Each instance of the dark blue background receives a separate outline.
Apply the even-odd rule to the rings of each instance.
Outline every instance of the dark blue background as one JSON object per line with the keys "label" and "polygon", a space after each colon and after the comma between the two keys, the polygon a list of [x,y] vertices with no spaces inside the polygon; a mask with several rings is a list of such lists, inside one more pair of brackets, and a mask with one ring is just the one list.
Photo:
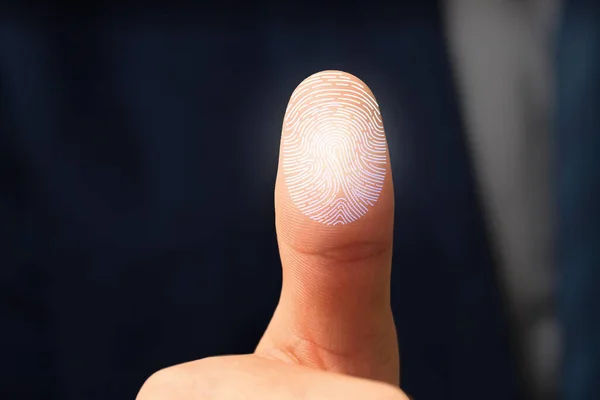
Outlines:
{"label": "dark blue background", "polygon": [[0,397],[8,399],[132,399],[145,379],[158,368],[211,355],[251,352],[267,324],[278,298],[281,275],[274,228],[273,196],[281,123],[288,97],[302,78],[322,69],[342,69],[367,81],[380,102],[390,145],[396,194],[393,302],[401,347],[403,388],[418,399],[517,399],[525,395],[495,280],[495,268],[480,211],[448,59],[438,2],[424,1],[420,5],[314,4],[275,6],[249,9],[189,5],[80,7],[68,10],[53,5],[35,11],[14,9],[0,16],[0,232],[2,239],[0,278]]}

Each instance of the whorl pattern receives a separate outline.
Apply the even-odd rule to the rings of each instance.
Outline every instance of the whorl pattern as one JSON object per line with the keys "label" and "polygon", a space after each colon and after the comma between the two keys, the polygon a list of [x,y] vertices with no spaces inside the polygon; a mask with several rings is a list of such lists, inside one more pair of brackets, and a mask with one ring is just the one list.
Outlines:
{"label": "whorl pattern", "polygon": [[301,212],[311,219],[329,225],[348,224],[363,216],[378,200],[386,173],[387,154],[384,128],[378,105],[370,90],[357,78],[347,73],[335,71],[325,71],[310,76],[299,85],[292,95],[287,108],[283,128],[282,151],[283,172],[291,199]]}

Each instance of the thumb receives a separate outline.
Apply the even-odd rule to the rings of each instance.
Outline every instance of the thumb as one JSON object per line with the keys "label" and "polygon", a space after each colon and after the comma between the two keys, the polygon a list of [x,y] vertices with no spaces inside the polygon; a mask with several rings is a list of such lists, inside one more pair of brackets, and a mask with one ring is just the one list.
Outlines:
{"label": "thumb", "polygon": [[340,71],[324,71],[306,78],[292,94],[284,117],[279,166],[275,191],[276,228],[283,271],[283,285],[279,303],[269,326],[255,353],[322,369],[398,384],[399,368],[397,338],[390,306],[390,284],[393,226],[393,186],[384,129],[378,105],[369,88],[355,76]]}

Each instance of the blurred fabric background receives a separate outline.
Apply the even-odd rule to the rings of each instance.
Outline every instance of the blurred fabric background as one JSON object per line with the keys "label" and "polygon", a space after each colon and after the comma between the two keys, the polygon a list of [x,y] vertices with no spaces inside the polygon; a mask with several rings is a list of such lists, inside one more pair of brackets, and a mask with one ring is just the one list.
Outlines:
{"label": "blurred fabric background", "polygon": [[92,2],[69,7],[51,2],[44,6],[4,5],[0,16],[0,399],[132,399],[148,375],[161,368],[211,355],[251,352],[268,322],[278,297],[281,277],[274,227],[273,190],[282,118],[290,93],[303,78],[319,70],[340,68],[367,81],[382,107],[393,168],[396,202],[392,304],[398,328],[404,390],[417,399],[599,399],[600,387],[600,92],[600,5],[596,0],[428,1],[414,2],[291,2],[277,5],[189,3],[116,4]]}

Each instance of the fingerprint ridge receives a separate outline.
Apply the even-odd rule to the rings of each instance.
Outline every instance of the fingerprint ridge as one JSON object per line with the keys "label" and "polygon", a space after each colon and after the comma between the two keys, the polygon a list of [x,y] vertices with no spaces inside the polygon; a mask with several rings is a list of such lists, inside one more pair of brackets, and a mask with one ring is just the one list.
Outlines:
{"label": "fingerprint ridge", "polygon": [[315,74],[307,78],[296,88],[289,101],[284,122],[282,144],[282,163],[285,180],[291,200],[303,214],[312,220],[328,225],[344,225],[354,222],[366,214],[378,201],[387,171],[387,147],[382,119],[376,99],[361,81],[347,73],[335,71],[328,71]]}

